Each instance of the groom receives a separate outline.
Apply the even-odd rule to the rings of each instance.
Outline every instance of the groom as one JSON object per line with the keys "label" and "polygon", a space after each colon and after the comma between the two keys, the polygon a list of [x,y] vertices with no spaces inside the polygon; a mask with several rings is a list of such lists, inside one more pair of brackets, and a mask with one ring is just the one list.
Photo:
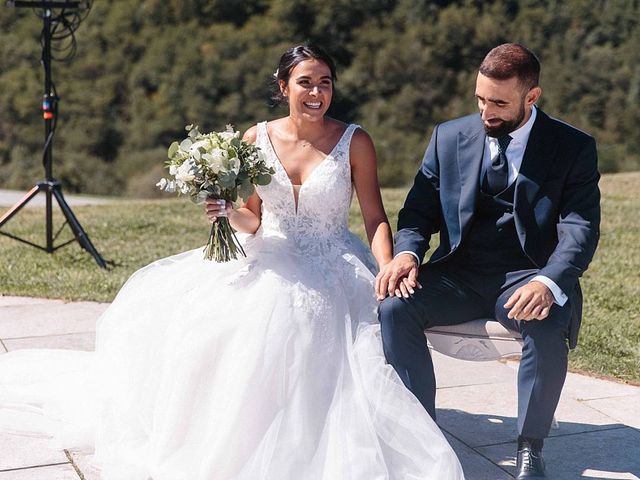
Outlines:
{"label": "groom", "polygon": [[[415,182],[399,215],[394,260],[382,269],[375,282],[379,300],[389,295],[381,304],[379,311],[385,355],[404,382],[435,420],[436,381],[423,330],[438,325],[452,325],[490,316],[523,337],[522,357],[518,374],[518,430],[517,479],[545,477],[541,450],[548,433],[566,376],[568,349],[576,347],[583,299],[578,280],[591,261],[598,241],[600,217],[596,145],[592,137],[546,114],[535,105],[542,92],[538,85],[540,65],[536,56],[522,45],[502,44],[489,52],[480,66],[475,89],[479,113],[436,125]],[[433,233],[440,234],[440,244],[427,263],[421,265]]]}

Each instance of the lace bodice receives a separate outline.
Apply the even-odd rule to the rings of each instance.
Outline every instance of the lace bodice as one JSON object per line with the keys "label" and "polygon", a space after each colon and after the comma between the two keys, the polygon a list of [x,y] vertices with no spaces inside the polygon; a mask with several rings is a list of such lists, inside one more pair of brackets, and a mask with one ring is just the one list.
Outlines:
{"label": "lace bodice", "polygon": [[352,136],[357,126],[350,124],[331,152],[312,171],[300,188],[298,194],[297,209],[294,194],[294,187],[275,151],[267,133],[266,122],[258,123],[256,144],[266,155],[268,164],[274,168],[275,173],[270,184],[256,188],[262,200],[262,222],[258,235],[275,236],[289,240],[292,248],[304,250],[306,254],[325,254],[329,250],[334,250],[347,242],[349,237],[348,224],[349,209],[352,196],[352,187],[349,151]]}

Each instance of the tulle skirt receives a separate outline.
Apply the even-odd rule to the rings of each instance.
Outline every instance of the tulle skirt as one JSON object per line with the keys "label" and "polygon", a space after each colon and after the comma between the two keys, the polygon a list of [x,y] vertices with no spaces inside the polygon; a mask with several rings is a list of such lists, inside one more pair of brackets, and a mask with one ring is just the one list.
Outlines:
{"label": "tulle skirt", "polygon": [[464,478],[457,457],[434,422],[385,361],[376,312],[370,256],[362,243],[350,235],[337,253],[325,257],[300,255],[283,239],[255,235],[243,239],[249,257],[223,264],[204,261],[201,248],[155,262],[133,274],[97,324],[96,352],[26,350],[0,355],[0,430],[49,435],[61,447],[92,449],[104,480],[443,480]]}

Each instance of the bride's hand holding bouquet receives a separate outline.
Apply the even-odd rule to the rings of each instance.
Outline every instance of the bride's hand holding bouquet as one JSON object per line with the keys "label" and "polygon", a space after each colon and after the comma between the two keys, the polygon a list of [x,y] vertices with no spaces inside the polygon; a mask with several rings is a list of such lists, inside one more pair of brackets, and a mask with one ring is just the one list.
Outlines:
{"label": "bride's hand holding bouquet", "polygon": [[[161,190],[189,196],[194,203],[201,204],[209,198],[219,199],[224,211],[228,209],[227,202],[234,202],[240,197],[245,201],[254,193],[256,185],[267,185],[275,171],[266,165],[264,154],[254,145],[246,142],[240,138],[240,133],[228,125],[226,130],[221,132],[200,133],[197,126],[190,125],[186,127],[189,136],[180,142],[173,142],[168,150],[168,159],[166,165],[172,178],[168,179],[162,178],[157,185]],[[205,259],[225,262],[236,258],[240,255],[246,256],[226,216],[221,215],[213,222],[205,252]]]}

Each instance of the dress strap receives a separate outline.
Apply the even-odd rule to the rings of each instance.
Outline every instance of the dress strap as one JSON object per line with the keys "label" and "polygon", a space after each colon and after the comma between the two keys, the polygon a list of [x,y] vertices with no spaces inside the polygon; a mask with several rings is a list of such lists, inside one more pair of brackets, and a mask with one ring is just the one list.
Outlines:
{"label": "dress strap", "polygon": [[338,143],[335,149],[337,155],[345,152],[347,158],[349,157],[350,147],[351,141],[354,133],[360,126],[356,124],[349,124]]}
{"label": "dress strap", "polygon": [[265,121],[257,123],[256,128],[257,126],[256,137],[256,145],[259,147],[264,146],[266,140],[268,139],[266,125],[267,127],[267,121]]}
{"label": "dress strap", "polygon": [[272,153],[272,149],[268,135],[267,128],[267,121],[263,121],[256,124],[256,139],[255,144],[262,152],[265,155],[267,164],[269,166],[273,166],[276,161]]}
{"label": "dress strap", "polygon": [[352,137],[355,132],[360,126],[356,124],[349,124],[345,133],[345,138],[344,140],[347,145],[350,145]]}

